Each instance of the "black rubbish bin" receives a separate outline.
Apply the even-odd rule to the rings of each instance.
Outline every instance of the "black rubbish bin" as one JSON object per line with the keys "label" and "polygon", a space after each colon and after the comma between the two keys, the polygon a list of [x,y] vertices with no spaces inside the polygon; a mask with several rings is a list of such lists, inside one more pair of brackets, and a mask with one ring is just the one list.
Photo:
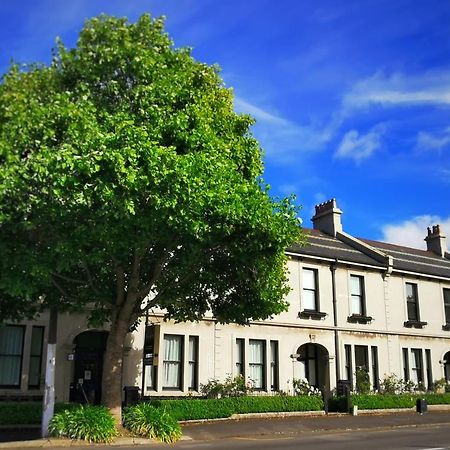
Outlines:
{"label": "black rubbish bin", "polygon": [[126,386],[123,388],[124,392],[124,406],[127,406],[135,404],[139,402],[140,396],[139,391],[139,387],[135,386]]}
{"label": "black rubbish bin", "polygon": [[421,414],[426,413],[427,411],[427,401],[424,399],[417,399],[416,404],[416,411]]}

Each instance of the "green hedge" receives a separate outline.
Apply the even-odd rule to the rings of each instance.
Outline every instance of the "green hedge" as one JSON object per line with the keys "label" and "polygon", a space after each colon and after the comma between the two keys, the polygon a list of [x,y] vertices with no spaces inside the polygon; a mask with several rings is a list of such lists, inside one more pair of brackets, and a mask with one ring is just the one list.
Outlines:
{"label": "green hedge", "polygon": [[[0,402],[0,425],[31,425],[40,424],[42,419],[42,402],[23,401],[21,402]],[[77,404],[63,403],[55,403],[55,413],[72,408],[77,406]]]}
{"label": "green hedge", "polygon": [[[412,408],[415,407],[417,399],[425,399],[429,405],[450,404],[450,393],[442,394],[429,393],[419,394],[412,393],[406,394],[390,394],[355,394],[351,396],[352,404],[363,410],[382,409]],[[330,400],[329,407],[329,411],[345,411],[346,407],[345,397],[336,397]]]}
{"label": "green hedge", "polygon": [[246,396],[242,397],[238,397],[218,399],[196,399],[166,400],[154,401],[150,403],[157,408],[163,408],[177,420],[193,420],[204,419],[225,418],[229,417],[233,414],[275,412],[312,411],[319,411],[323,409],[323,402],[321,398],[317,396],[299,396],[295,397],[285,396]]}

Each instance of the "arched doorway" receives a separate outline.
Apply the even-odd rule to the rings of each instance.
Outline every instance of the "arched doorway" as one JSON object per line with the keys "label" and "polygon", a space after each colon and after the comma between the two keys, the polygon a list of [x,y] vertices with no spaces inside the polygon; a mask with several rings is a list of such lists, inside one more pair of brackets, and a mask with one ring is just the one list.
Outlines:
{"label": "arched doorway", "polygon": [[444,376],[447,382],[450,382],[450,351],[444,355]]}
{"label": "arched doorway", "polygon": [[309,384],[321,390],[329,389],[329,355],[327,349],[320,344],[312,343],[307,343],[300,346],[297,351],[298,356],[297,360],[299,363],[296,372],[297,377],[308,380]]}
{"label": "arched doorway", "polygon": [[103,365],[103,357],[106,347],[106,343],[108,335],[108,331],[85,331],[76,336],[74,340],[74,364],[73,381],[71,385],[70,401],[93,404],[99,404],[101,399],[101,388]]}

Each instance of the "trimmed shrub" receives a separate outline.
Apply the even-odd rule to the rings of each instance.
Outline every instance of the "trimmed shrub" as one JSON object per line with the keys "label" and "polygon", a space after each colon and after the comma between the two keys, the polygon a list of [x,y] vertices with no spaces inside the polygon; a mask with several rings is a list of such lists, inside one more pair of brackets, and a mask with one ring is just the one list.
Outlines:
{"label": "trimmed shrub", "polygon": [[357,395],[352,395],[352,400],[353,404],[358,406],[359,409],[380,409],[403,408],[411,408],[415,407],[417,399],[423,399],[427,400],[427,403],[431,405],[444,404],[450,404],[450,394],[422,393],[424,394],[399,394],[395,395],[391,394],[379,394]]}
{"label": "trimmed shrub", "polygon": [[80,405],[79,407],[68,409],[55,414],[50,423],[49,428],[50,434],[54,436],[65,437],[72,439],[84,440],[92,443],[97,442],[110,443],[117,434],[114,419],[107,408],[100,406],[84,406]]}
{"label": "trimmed shrub", "polygon": [[[42,403],[33,401],[24,401],[20,402],[0,402],[0,425],[31,425],[40,424],[42,419]],[[72,409],[79,406],[78,404],[70,403],[55,403],[55,413],[63,411],[67,409]]]}
{"label": "trimmed shrub", "polygon": [[124,422],[124,427],[133,433],[144,437],[155,438],[163,442],[171,443],[179,440],[182,434],[180,426],[176,420],[162,408],[157,408],[148,403],[141,403],[125,409],[123,415]]}
{"label": "trimmed shrub", "polygon": [[6,425],[39,424],[41,420],[42,412],[42,402],[0,402],[0,425]]}
{"label": "trimmed shrub", "polygon": [[449,404],[450,404],[450,393],[444,393],[440,394],[434,393],[427,393],[422,395],[418,395],[417,398],[423,398],[428,401],[426,402],[430,405]]}
{"label": "trimmed shrub", "polygon": [[151,402],[152,405],[159,409],[163,409],[172,416],[175,420],[192,420],[209,419],[230,417],[233,413],[233,409],[229,403],[224,401],[229,399],[222,398],[224,399],[193,399],[171,400],[164,400]]}
{"label": "trimmed shrub", "polygon": [[388,394],[381,395],[373,394],[367,394],[365,395],[361,394],[359,395],[352,395],[352,403],[360,409],[381,409],[404,408],[411,408],[415,406],[417,396],[410,394],[400,394],[396,395]]}
{"label": "trimmed shrub", "polygon": [[222,418],[230,417],[234,414],[270,412],[319,411],[323,409],[323,401],[321,397],[313,395],[311,396],[255,396],[233,397],[218,399],[194,399],[172,400],[163,400],[152,402],[150,404],[159,409],[163,409],[177,420],[192,420]]}
{"label": "trimmed shrub", "polygon": [[323,409],[323,401],[321,397],[316,395],[312,395],[310,396],[297,396],[293,397],[281,396],[272,396],[258,397],[254,396],[225,399],[229,404],[234,413],[242,414],[247,413],[280,412],[311,411],[319,411]]}

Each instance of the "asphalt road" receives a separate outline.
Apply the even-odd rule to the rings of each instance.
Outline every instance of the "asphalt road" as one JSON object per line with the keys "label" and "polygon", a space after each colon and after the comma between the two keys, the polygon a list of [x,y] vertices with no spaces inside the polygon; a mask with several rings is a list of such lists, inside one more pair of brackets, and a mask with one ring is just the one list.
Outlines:
{"label": "asphalt road", "polygon": [[[431,426],[422,426],[410,428],[398,428],[390,430],[354,431],[325,432],[300,434],[295,436],[275,436],[239,437],[228,439],[197,441],[181,441],[171,446],[164,444],[152,444],[144,446],[101,446],[102,449],[131,450],[146,449],[159,450],[171,448],[182,450],[235,450],[239,449],[246,450],[297,450],[301,449],[310,450],[381,450],[450,450],[450,425],[435,425]],[[67,450],[67,446],[59,448],[51,446],[52,450]],[[87,449],[92,447],[75,447],[79,450]]]}
{"label": "asphalt road", "polygon": [[[450,450],[450,411],[437,411],[422,415],[410,411],[393,414],[367,415],[355,416],[343,415],[290,417],[278,418],[249,418],[242,420],[233,420],[193,423],[187,423],[183,425],[184,440],[169,447],[182,450],[199,449],[232,450],[241,449],[299,449],[373,450]],[[25,439],[32,439],[25,430],[15,429],[11,433],[0,447],[11,448],[39,447],[49,443],[52,449],[62,449],[55,440],[49,442],[38,439],[38,429],[34,430],[37,439],[25,443]],[[97,447],[105,449],[166,449],[170,446],[153,443],[137,446],[127,444],[110,446],[104,445]],[[87,447],[78,443],[76,447],[81,450]],[[74,444],[67,440],[64,449]],[[0,434],[9,433],[4,428]]]}

